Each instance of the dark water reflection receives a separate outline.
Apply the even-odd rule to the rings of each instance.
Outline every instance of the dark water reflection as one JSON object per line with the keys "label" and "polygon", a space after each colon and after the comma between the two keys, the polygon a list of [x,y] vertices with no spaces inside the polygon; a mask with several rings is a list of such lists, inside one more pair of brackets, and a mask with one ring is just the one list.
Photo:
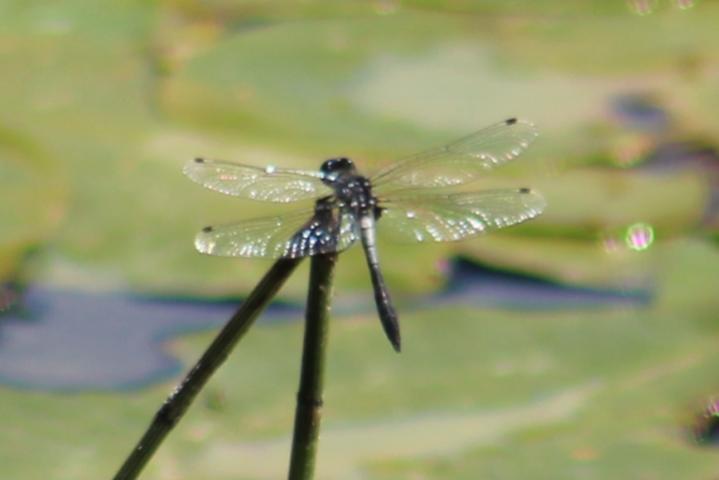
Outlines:
{"label": "dark water reflection", "polygon": [[[184,370],[183,365],[163,349],[163,342],[179,335],[216,328],[224,323],[235,310],[239,301],[214,301],[141,297],[120,293],[98,293],[35,285],[22,295],[22,308],[17,308],[0,317],[0,382],[20,388],[65,391],[88,390],[122,390],[138,388],[168,379]],[[512,308],[533,310],[541,309],[593,308],[622,304],[642,305],[650,300],[650,292],[602,290],[560,285],[546,279],[480,266],[469,261],[455,260],[452,265],[450,280],[442,293],[418,301],[404,300],[399,305],[418,305],[426,309],[445,304]],[[302,318],[302,306],[274,303],[264,314],[261,321],[288,321]],[[345,301],[340,294],[335,309],[336,316],[368,312],[373,308],[370,297],[361,304]]]}

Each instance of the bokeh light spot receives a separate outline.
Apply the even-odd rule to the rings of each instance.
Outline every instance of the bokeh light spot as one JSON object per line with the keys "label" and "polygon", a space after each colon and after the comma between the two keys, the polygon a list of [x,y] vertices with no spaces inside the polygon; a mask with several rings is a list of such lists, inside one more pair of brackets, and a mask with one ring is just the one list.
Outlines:
{"label": "bokeh light spot", "polygon": [[616,144],[613,149],[612,161],[618,166],[624,168],[628,168],[636,165],[643,160],[654,145],[648,136],[632,136],[622,137],[618,139]]}
{"label": "bokeh light spot", "polygon": [[643,251],[648,249],[654,242],[654,231],[651,225],[644,223],[635,223],[627,228],[625,235],[625,243],[629,249],[636,251]]}
{"label": "bokeh light spot", "polygon": [[396,1],[392,0],[379,0],[374,3],[374,9],[376,13],[382,15],[386,15],[394,13],[397,11],[399,7]]}
{"label": "bokeh light spot", "polygon": [[627,2],[629,8],[633,13],[644,16],[653,13],[657,6],[657,0],[628,0]]}
{"label": "bokeh light spot", "polygon": [[694,427],[694,433],[696,441],[702,444],[716,443],[719,439],[719,399],[713,396],[707,403],[703,411],[697,416]]}
{"label": "bokeh light spot", "polygon": [[622,244],[621,239],[616,238],[616,236],[609,235],[605,235],[602,239],[602,243],[604,250],[608,253],[614,253],[618,252],[622,248]]}

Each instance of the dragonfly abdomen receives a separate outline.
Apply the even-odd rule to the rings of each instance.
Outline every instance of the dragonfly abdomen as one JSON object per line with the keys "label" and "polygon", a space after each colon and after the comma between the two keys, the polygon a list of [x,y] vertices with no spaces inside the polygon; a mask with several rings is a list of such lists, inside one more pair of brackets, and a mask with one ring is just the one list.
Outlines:
{"label": "dragonfly abdomen", "polygon": [[401,351],[401,344],[400,329],[397,315],[392,303],[390,295],[379,266],[379,262],[376,245],[375,223],[375,219],[372,213],[368,212],[361,216],[359,220],[362,243],[371,277],[374,293],[375,301],[382,326],[388,338],[397,352]]}

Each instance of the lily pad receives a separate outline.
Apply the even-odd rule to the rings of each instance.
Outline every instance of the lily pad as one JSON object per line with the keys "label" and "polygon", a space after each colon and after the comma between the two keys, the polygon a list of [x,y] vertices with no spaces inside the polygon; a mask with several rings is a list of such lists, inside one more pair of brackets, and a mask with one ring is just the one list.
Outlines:
{"label": "lily pad", "polygon": [[8,281],[18,274],[23,259],[30,249],[46,242],[55,228],[65,215],[67,206],[67,188],[64,172],[35,145],[25,138],[9,130],[0,128],[0,190],[2,190],[2,200],[0,204],[0,216],[3,220],[0,226],[0,281]]}

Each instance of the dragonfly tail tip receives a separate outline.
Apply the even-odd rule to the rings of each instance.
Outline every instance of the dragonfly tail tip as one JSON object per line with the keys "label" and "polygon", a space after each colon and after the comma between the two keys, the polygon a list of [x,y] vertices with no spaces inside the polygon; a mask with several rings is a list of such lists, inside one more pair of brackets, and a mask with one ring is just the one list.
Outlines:
{"label": "dragonfly tail tip", "polygon": [[399,336],[400,335],[397,335],[390,338],[390,341],[395,352],[400,353],[401,353],[401,340]]}

